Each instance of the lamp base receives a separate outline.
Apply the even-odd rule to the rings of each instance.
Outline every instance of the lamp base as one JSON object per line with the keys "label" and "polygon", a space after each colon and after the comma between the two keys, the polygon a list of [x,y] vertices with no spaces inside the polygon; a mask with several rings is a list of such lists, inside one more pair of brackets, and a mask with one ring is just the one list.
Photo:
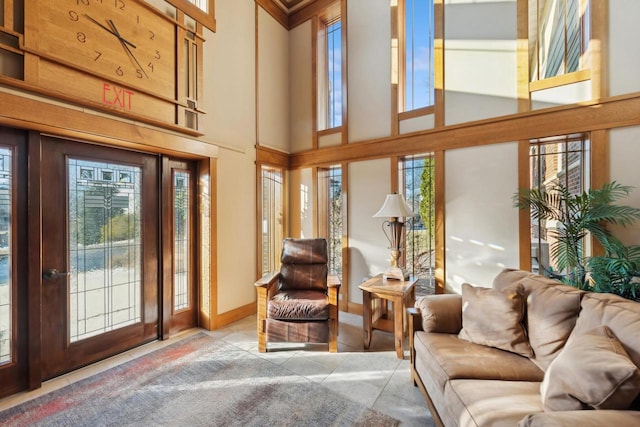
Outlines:
{"label": "lamp base", "polygon": [[399,267],[392,267],[383,273],[383,278],[386,279],[392,279],[401,281],[405,281],[409,279],[410,274],[403,269]]}

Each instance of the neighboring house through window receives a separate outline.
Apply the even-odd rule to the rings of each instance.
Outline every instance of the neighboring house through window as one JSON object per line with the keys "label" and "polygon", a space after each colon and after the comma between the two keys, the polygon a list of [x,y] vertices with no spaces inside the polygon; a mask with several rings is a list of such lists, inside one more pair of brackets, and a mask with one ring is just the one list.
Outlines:
{"label": "neighboring house through window", "polygon": [[[565,136],[530,140],[530,188],[541,189],[549,189],[559,184],[567,188],[571,194],[579,194],[590,189],[590,142],[588,134],[574,134]],[[549,249],[553,244],[554,235],[553,230],[557,227],[556,223],[542,220],[538,221],[531,218],[531,246],[532,268],[533,272],[549,276],[554,273],[558,273],[558,269]],[[590,255],[591,250],[588,238],[584,240],[582,257]]]}
{"label": "neighboring house through window", "polygon": [[591,34],[591,0],[529,0],[529,35],[530,57],[530,81],[534,82],[581,71],[589,69],[590,65],[588,51]]}

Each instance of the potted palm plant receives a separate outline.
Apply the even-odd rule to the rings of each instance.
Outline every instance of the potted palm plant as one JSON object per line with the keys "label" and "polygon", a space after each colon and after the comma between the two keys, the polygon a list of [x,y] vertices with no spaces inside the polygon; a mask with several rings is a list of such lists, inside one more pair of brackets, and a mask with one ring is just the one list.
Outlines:
{"label": "potted palm plant", "polygon": [[[554,275],[566,283],[579,288],[600,292],[609,292],[619,294],[628,298],[637,298],[640,294],[640,246],[626,246],[608,231],[607,225],[613,224],[626,226],[640,219],[640,209],[614,203],[629,195],[633,188],[614,182],[604,184],[600,189],[591,189],[578,194],[573,194],[563,184],[555,184],[545,189],[522,189],[514,195],[514,204],[517,208],[530,210],[532,221],[553,221],[559,226],[551,232],[554,239],[550,246],[550,255],[555,259],[557,270]],[[584,241],[588,233],[592,235],[604,249],[604,255],[600,256],[588,257],[584,255]]]}

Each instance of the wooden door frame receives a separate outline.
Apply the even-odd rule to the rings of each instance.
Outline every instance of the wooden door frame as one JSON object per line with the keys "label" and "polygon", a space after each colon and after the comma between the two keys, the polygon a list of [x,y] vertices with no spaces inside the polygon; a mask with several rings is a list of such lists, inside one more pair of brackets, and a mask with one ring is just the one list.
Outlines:
{"label": "wooden door frame", "polygon": [[[198,214],[198,196],[197,179],[199,175],[198,164],[185,160],[180,160],[163,156],[159,170],[161,177],[161,216],[160,220],[161,246],[161,255],[160,260],[162,273],[161,326],[160,339],[166,339],[183,329],[183,325],[174,323],[173,298],[173,205],[172,201],[173,189],[173,170],[185,170],[190,172],[190,215],[189,233],[191,237],[190,249],[190,285],[193,293],[190,297],[190,303],[192,307],[192,326],[198,325],[199,312],[200,290],[198,285],[199,257],[198,250],[200,243],[196,230],[200,229]],[[171,227],[163,226],[171,223]]]}

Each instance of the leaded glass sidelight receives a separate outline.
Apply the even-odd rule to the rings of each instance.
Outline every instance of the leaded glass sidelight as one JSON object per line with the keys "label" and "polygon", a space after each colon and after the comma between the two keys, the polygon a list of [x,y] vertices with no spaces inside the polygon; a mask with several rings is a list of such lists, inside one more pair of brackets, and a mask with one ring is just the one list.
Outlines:
{"label": "leaded glass sidelight", "polygon": [[73,342],[140,322],[142,305],[141,300],[142,261],[141,222],[141,167],[135,166],[68,158],[68,219],[69,293],[69,338]]}
{"label": "leaded glass sidelight", "polygon": [[12,184],[12,170],[11,165],[13,156],[11,150],[4,148],[0,148],[0,365],[6,364],[12,362],[12,354],[13,338],[12,334],[13,324],[12,325],[14,307],[12,303],[14,296],[12,292],[13,285],[10,266],[11,262],[13,249],[11,244],[12,202],[11,192]]}
{"label": "leaded glass sidelight", "polygon": [[190,295],[189,294],[189,277],[190,271],[189,267],[190,229],[190,225],[189,221],[190,215],[189,209],[190,203],[190,176],[189,172],[183,171],[174,171],[173,178],[173,198],[174,202],[173,207],[173,265],[174,311],[178,311],[184,309],[189,308]]}

